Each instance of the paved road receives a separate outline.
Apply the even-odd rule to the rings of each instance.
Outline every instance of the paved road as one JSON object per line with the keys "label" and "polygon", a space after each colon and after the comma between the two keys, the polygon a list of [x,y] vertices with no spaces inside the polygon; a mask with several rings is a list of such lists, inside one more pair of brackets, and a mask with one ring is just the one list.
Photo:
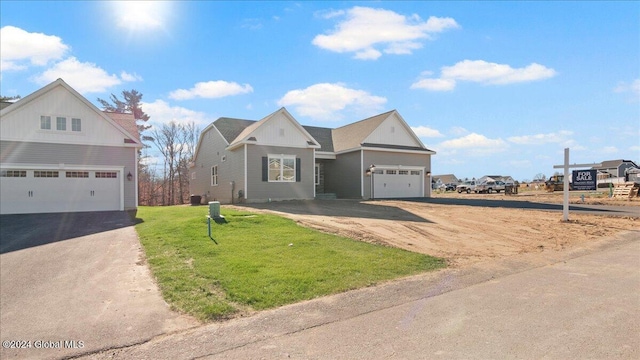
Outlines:
{"label": "paved road", "polygon": [[[143,260],[143,254],[134,227],[125,212],[103,212],[99,213],[84,213],[0,216],[0,337],[4,346],[0,350],[0,359],[61,358],[114,347],[120,347],[147,341],[157,335],[195,325],[195,322],[172,312],[162,298]],[[5,341],[23,340],[24,349],[6,348]]]}
{"label": "paved road", "polygon": [[461,269],[448,269],[437,273],[425,274],[373,288],[362,289],[259,313],[254,316],[206,326],[156,339],[141,345],[94,354],[87,357],[94,359],[183,359],[191,358],[250,359],[266,358],[319,359],[391,358],[412,359],[436,358],[451,359],[523,358],[576,359],[640,359],[640,232],[626,232],[615,239],[605,239],[587,249],[539,254],[528,254]]}

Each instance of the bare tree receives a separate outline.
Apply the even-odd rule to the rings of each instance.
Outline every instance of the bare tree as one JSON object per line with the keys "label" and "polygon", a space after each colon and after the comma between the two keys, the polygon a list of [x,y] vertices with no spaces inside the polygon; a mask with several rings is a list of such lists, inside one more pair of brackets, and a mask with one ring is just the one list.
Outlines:
{"label": "bare tree", "polygon": [[179,126],[173,121],[168,124],[163,124],[160,129],[155,128],[151,130],[151,132],[153,139],[153,143],[159,152],[162,154],[164,162],[164,174],[162,196],[162,205],[175,205],[174,176],[178,159],[177,155],[178,155],[180,145],[179,138]]}

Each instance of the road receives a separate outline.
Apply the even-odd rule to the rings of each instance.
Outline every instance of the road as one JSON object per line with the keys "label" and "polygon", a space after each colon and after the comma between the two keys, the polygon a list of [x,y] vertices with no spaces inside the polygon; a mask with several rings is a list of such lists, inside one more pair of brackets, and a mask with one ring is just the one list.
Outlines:
{"label": "road", "polygon": [[185,359],[189,358],[234,359],[282,358],[305,359],[399,358],[406,359],[441,358],[473,358],[630,359],[640,359],[640,243],[638,231],[630,231],[586,248],[573,251],[539,254],[527,254],[459,269],[449,269],[433,274],[425,274],[376,287],[358,290],[258,313],[253,316],[205,326],[191,330],[157,338],[144,344],[90,355],[94,359]]}

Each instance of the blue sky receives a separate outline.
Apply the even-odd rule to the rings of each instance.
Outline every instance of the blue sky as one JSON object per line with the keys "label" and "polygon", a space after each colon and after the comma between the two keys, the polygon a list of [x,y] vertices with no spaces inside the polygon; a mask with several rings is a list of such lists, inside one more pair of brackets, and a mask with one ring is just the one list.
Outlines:
{"label": "blue sky", "polygon": [[616,159],[640,160],[640,2],[234,2],[152,2],[69,2],[1,1],[0,6],[1,95],[27,95],[60,77],[91,101],[134,88],[143,94],[143,108],[151,117],[151,125],[172,121],[196,121],[202,129],[220,116],[258,120],[283,106],[303,125],[336,127],[396,108],[428,148],[436,151],[432,166],[434,174],[452,173],[461,178],[497,174],[510,175],[519,180],[532,179],[537,173],[554,174],[553,165],[563,162],[563,148],[571,148],[571,163],[590,163]]}

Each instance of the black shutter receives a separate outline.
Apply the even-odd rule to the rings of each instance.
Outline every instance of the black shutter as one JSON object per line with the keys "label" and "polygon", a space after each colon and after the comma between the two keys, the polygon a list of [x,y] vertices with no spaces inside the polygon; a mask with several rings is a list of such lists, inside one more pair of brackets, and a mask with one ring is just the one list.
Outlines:
{"label": "black shutter", "polygon": [[262,181],[268,181],[268,157],[262,157]]}
{"label": "black shutter", "polygon": [[296,158],[296,182],[301,182],[301,160],[300,158]]}

